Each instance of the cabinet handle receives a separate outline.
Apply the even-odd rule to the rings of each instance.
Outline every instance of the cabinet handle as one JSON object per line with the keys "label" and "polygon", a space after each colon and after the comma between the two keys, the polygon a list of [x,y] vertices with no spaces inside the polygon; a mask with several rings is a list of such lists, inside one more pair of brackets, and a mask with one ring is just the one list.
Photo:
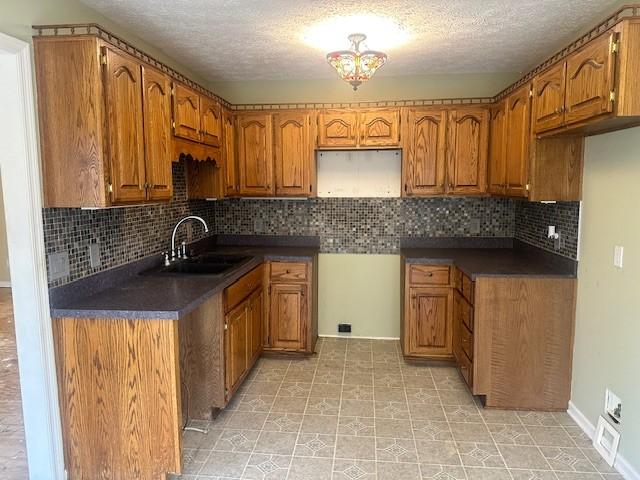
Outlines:
{"label": "cabinet handle", "polygon": [[428,277],[432,277],[433,276],[433,272],[428,272],[427,275]]}

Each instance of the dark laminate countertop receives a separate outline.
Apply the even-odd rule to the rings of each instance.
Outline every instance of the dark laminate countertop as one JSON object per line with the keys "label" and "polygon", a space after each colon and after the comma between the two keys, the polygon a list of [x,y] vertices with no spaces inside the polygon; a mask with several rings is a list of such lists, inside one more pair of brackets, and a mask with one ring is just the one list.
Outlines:
{"label": "dark laminate countertop", "polygon": [[[471,239],[460,242],[432,241],[435,239],[424,239],[424,241],[406,239],[402,242],[401,253],[407,263],[439,263],[455,265],[474,280],[479,276],[527,276],[576,278],[577,262],[571,259],[557,255],[516,240],[504,239],[503,243],[492,239],[488,242],[481,239]],[[448,247],[455,244],[454,248]]]}
{"label": "dark laminate countertop", "polygon": [[50,290],[51,317],[107,318],[179,319],[250,271],[265,260],[297,261],[314,259],[320,249],[317,237],[218,236],[208,238],[189,246],[194,253],[204,252],[248,255],[251,259],[221,275],[201,275],[171,274],[151,275],[142,273],[162,264],[162,258],[158,255],[102,272],[69,284]]}

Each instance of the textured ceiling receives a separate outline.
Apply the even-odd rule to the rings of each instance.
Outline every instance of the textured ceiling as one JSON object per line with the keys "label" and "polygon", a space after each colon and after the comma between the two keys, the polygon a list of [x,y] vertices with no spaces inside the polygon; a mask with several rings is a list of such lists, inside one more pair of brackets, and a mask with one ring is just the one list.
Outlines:
{"label": "textured ceiling", "polygon": [[[610,0],[375,0],[367,3],[349,0],[300,1],[286,0],[81,0],[85,3],[160,49],[206,79],[220,81],[331,78],[334,72],[326,63],[323,52],[304,43],[303,36],[306,30],[318,23],[338,15],[371,14],[389,18],[401,25],[410,35],[409,41],[401,46],[388,49],[389,62],[377,75],[414,75],[440,73],[488,73],[525,71],[572,39],[577,32],[591,26],[620,1]],[[372,49],[385,46],[369,45]]]}

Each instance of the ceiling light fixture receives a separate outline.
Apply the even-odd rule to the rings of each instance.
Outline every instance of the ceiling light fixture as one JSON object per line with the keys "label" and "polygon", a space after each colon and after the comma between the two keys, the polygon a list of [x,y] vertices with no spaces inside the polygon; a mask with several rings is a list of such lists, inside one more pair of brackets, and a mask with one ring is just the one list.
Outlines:
{"label": "ceiling light fixture", "polygon": [[348,38],[352,46],[352,50],[341,50],[328,53],[327,58],[328,63],[337,70],[339,77],[350,83],[355,91],[364,82],[368,80],[374,75],[376,71],[386,63],[387,59],[387,55],[382,52],[370,50],[360,51],[360,44],[366,39],[366,35],[362,34],[350,34]]}

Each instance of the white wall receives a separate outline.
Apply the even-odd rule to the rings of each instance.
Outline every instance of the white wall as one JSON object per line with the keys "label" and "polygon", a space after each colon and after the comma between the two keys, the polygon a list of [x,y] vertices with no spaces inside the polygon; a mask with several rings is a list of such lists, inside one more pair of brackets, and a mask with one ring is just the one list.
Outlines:
{"label": "white wall", "polygon": [[[640,472],[640,213],[636,197],[640,180],[640,127],[588,138],[586,142],[581,242],[581,260],[579,266],[577,311],[572,390],[572,403],[595,425],[603,408],[605,387],[609,387],[622,399],[622,415],[620,453]],[[614,245],[624,245],[624,269],[613,267]]]}
{"label": "white wall", "polygon": [[10,280],[8,257],[8,253],[5,221],[3,199],[1,179],[0,180],[0,287],[9,286]]}

